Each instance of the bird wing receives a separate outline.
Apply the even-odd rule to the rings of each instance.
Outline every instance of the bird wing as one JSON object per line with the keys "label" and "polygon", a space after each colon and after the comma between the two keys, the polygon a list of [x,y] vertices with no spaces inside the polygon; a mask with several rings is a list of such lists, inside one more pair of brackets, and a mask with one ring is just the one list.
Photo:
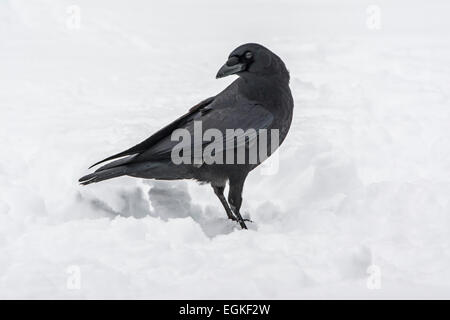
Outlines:
{"label": "bird wing", "polygon": [[[97,165],[107,161],[123,157],[128,156],[139,154],[144,152],[163,139],[172,133],[176,129],[183,126],[184,123],[189,122],[190,119],[214,101],[215,97],[211,97],[206,99],[189,109],[188,113],[187,113],[161,129],[151,136],[142,142],[126,150],[106,158],[96,163],[89,167],[89,169]],[[122,160],[129,160],[128,158]],[[123,161],[124,163],[127,161]]]}
{"label": "bird wing", "polygon": [[[228,147],[226,143],[230,138],[226,133],[226,129],[243,129],[241,133],[236,135],[238,141],[246,141],[250,144],[256,140],[258,134],[247,136],[246,139],[239,139],[245,135],[248,129],[255,129],[256,131],[269,128],[274,118],[271,112],[258,103],[241,98],[237,100],[216,101],[191,117],[176,129],[185,129],[191,134],[191,140],[186,142],[188,147],[193,147],[194,141],[194,121],[201,121],[203,134],[207,129],[214,129],[219,130],[224,137],[223,148],[216,149],[217,152],[222,151]],[[175,147],[181,149],[187,146],[171,139],[171,132],[165,138],[161,139],[144,152],[129,160],[129,163],[157,160],[170,159],[172,151]],[[202,141],[203,147],[212,141]]]}
{"label": "bird wing", "polygon": [[[249,129],[254,129],[256,130],[269,128],[274,119],[272,113],[257,102],[248,100],[239,95],[229,93],[209,98],[192,107],[189,112],[163,128],[144,141],[124,151],[109,157],[93,165],[92,167],[103,162],[127,156],[128,157],[111,162],[97,169],[96,172],[124,165],[129,165],[149,161],[166,161],[171,159],[172,151],[175,148],[184,148],[176,141],[171,139],[172,133],[178,129],[184,129],[188,131],[193,138],[194,134],[194,121],[201,121],[202,125],[202,131],[204,132],[208,129],[215,129],[220,131],[223,136],[227,138],[226,131],[228,129],[241,129],[245,132]],[[239,147],[239,141],[245,141],[250,144],[257,139],[257,134],[243,139],[238,134],[237,139]],[[215,150],[218,152],[222,152],[227,149],[227,139],[223,143],[223,147]],[[193,147],[194,140],[192,137],[188,143],[188,147]],[[202,141],[203,147],[212,142],[208,141]]]}

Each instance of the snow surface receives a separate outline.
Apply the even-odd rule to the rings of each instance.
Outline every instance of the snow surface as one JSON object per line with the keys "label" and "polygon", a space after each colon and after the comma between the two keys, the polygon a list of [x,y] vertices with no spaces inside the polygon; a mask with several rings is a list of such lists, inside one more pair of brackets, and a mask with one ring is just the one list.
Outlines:
{"label": "snow surface", "polygon": [[[276,1],[225,1],[216,4],[206,0],[176,1],[1,0],[0,5],[0,215],[0,298],[397,298],[450,298],[450,107],[450,49],[449,1]],[[257,170],[251,174],[245,186],[243,212],[256,222],[245,232],[226,220],[225,214],[210,188],[189,181],[171,182],[146,181],[125,177],[82,188],[76,182],[93,162],[133,145],[178,116],[199,101],[217,93],[234,79],[213,79],[231,50],[244,42],[261,42],[282,57],[290,70],[295,109],[292,128],[280,151],[279,172],[269,175]],[[375,31],[366,26],[368,5],[375,4],[381,9],[381,28]],[[78,5],[81,10],[81,29],[68,28],[69,5]],[[373,267],[380,269],[381,289],[366,285]],[[71,286],[75,269],[79,288]]]}

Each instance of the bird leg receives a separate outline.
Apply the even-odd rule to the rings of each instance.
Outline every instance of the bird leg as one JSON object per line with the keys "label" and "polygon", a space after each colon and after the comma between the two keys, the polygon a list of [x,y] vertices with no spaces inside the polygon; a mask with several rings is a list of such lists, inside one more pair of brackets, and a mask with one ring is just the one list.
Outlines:
{"label": "bird leg", "polygon": [[[228,217],[230,220],[239,222],[239,220],[233,213],[229,206],[227,201],[224,196],[224,187],[222,186],[212,186],[215,193],[219,199],[223,206],[226,212]],[[242,219],[242,217],[240,218],[244,221],[253,222],[252,220],[248,219]]]}
{"label": "bird leg", "polygon": [[242,229],[248,229],[245,223],[245,221],[249,221],[252,222],[252,221],[247,219],[243,219],[238,209],[237,211],[234,206],[231,205],[236,216],[237,217],[236,220],[240,225]]}
{"label": "bird leg", "polygon": [[229,182],[230,188],[228,196],[228,201],[232,210],[236,217],[238,222],[240,225],[242,229],[248,229],[245,223],[245,221],[242,217],[239,211],[242,203],[242,192],[245,179],[245,177],[236,180],[231,178]]}
{"label": "bird leg", "polygon": [[224,191],[224,187],[222,186],[216,186],[212,185],[213,189],[216,195],[219,199],[223,206],[227,214],[228,218],[234,221],[237,221],[237,219],[234,215],[229,206],[225,198],[223,193]]}

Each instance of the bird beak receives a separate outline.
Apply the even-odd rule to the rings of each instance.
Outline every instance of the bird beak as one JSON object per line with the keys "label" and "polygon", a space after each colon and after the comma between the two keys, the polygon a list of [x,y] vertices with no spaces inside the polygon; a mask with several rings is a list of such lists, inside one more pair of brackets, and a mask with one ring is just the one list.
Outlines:
{"label": "bird beak", "polygon": [[245,70],[246,66],[245,62],[244,64],[239,62],[239,58],[235,56],[231,56],[225,64],[221,67],[216,76],[217,79],[225,77],[239,72]]}

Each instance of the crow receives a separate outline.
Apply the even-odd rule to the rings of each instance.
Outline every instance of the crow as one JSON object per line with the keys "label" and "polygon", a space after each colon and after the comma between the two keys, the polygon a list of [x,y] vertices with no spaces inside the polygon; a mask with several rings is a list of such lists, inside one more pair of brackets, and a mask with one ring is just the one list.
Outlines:
{"label": "crow", "polygon": [[[99,168],[94,172],[79,179],[80,184],[85,185],[125,175],[139,178],[163,180],[194,179],[201,183],[209,183],[223,206],[229,219],[238,222],[242,229],[247,229],[245,222],[240,213],[244,183],[248,173],[268,157],[258,155],[252,162],[248,151],[239,162],[239,150],[249,151],[256,144],[258,150],[266,144],[266,155],[270,156],[284,140],[289,130],[293,115],[293,100],[289,85],[289,73],[283,61],[275,54],[263,46],[255,43],[248,43],[240,46],[231,52],[228,59],[218,72],[216,78],[220,78],[235,74],[238,78],[217,95],[204,100],[194,106],[185,114],[161,129],[142,142],[124,151],[111,156],[92,165],[89,169],[106,161],[115,160]],[[203,134],[210,128],[214,134],[214,139],[203,139],[202,134],[200,142],[196,144],[195,129],[199,123]],[[194,135],[194,139],[180,142],[172,136],[181,130]],[[205,161],[201,156],[214,141],[216,148],[211,148],[211,154],[216,161]],[[178,163],[174,160],[174,154],[192,160]],[[228,202],[223,194],[227,181],[229,185]],[[230,129],[235,130],[231,138],[227,136]],[[200,147],[200,159],[196,150],[196,146]],[[217,134],[222,134],[225,138],[220,140]],[[273,137],[268,131],[277,133]],[[262,140],[262,132],[266,138]]]}

